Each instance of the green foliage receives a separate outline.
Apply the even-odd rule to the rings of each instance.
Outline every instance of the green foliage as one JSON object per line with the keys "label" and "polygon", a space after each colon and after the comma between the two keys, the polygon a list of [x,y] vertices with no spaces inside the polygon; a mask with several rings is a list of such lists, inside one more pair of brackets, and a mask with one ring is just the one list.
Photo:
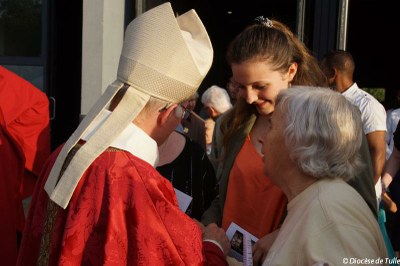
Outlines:
{"label": "green foliage", "polygon": [[376,98],[379,102],[383,103],[385,100],[385,88],[363,88],[361,89],[367,92]]}

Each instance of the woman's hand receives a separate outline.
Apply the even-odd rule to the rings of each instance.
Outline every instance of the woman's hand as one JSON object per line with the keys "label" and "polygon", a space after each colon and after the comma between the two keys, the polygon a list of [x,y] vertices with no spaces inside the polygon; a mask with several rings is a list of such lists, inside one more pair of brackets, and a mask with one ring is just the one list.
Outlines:
{"label": "woman's hand", "polygon": [[269,250],[274,242],[279,232],[279,228],[271,233],[261,238],[254,244],[252,248],[253,254],[253,264],[256,265],[262,265],[262,264],[265,259],[267,255]]}

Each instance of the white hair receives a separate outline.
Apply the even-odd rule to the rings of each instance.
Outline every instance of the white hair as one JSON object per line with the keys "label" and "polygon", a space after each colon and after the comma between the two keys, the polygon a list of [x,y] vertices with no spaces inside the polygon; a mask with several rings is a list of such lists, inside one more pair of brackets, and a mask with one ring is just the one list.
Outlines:
{"label": "white hair", "polygon": [[219,86],[214,85],[210,87],[202,94],[201,101],[204,106],[208,106],[211,107],[221,114],[232,108],[232,105],[227,91]]}
{"label": "white hair", "polygon": [[303,172],[317,178],[331,178],[340,177],[347,180],[355,176],[362,166],[359,156],[359,152],[362,141],[362,129],[361,114],[358,108],[352,105],[344,96],[339,93],[326,88],[321,88],[302,86],[297,86],[282,91],[278,96],[276,102],[276,110],[280,110],[286,116],[285,127],[285,141],[286,145],[289,149],[290,157],[298,166]]}

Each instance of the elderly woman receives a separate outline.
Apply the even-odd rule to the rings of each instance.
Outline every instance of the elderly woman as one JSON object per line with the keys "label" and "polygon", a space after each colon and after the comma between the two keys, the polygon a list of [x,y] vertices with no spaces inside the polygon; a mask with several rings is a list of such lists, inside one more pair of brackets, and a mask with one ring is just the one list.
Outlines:
{"label": "elderly woman", "polygon": [[361,165],[358,154],[362,139],[362,125],[359,111],[339,93],[324,88],[304,87],[293,87],[280,93],[277,97],[275,111],[270,117],[268,130],[261,140],[265,172],[277,186],[279,186],[288,198],[287,215],[277,237],[266,258],[263,265],[317,265],[367,264],[366,260],[373,264],[385,265],[387,256],[386,248],[376,219],[361,196],[350,186],[345,181],[353,177]]}

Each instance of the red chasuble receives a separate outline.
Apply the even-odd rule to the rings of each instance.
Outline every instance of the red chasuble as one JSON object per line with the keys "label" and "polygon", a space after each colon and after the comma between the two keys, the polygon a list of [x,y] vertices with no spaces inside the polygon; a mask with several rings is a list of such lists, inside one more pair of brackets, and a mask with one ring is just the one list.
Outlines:
{"label": "red chasuble", "polygon": [[[20,189],[22,185],[22,180],[24,172],[24,157],[19,147],[8,133],[1,125],[0,128],[0,209],[1,218],[0,221],[0,264],[4,266],[14,266],[17,258],[17,249],[18,243],[17,236],[17,232],[22,233],[24,222],[24,215],[22,203],[22,199],[20,193]],[[0,109],[0,126],[2,118]]]}
{"label": "red chasuble", "polygon": [[24,180],[24,185],[23,189],[24,197],[31,196],[36,180],[36,176],[39,175],[43,165],[50,154],[50,139],[49,116],[49,104],[46,94],[41,91],[30,83],[0,65],[0,105],[4,118],[4,125],[7,130],[16,143],[18,143],[25,157],[25,167],[27,170]]}
{"label": "red chasuble", "polygon": [[44,245],[40,249],[40,243],[44,229],[45,220],[51,220],[46,211],[50,199],[43,188],[51,168],[60,149],[58,149],[52,156],[45,168],[34,194],[23,237],[17,265],[31,265],[38,260],[38,256],[49,257],[49,265],[202,265],[205,261],[202,250],[203,246],[201,232],[196,223],[179,209],[175,194],[172,185],[155,170],[151,165],[127,152],[114,149],[109,149],[99,156],[86,171],[80,181],[67,208],[63,210],[57,206],[54,227]]}

